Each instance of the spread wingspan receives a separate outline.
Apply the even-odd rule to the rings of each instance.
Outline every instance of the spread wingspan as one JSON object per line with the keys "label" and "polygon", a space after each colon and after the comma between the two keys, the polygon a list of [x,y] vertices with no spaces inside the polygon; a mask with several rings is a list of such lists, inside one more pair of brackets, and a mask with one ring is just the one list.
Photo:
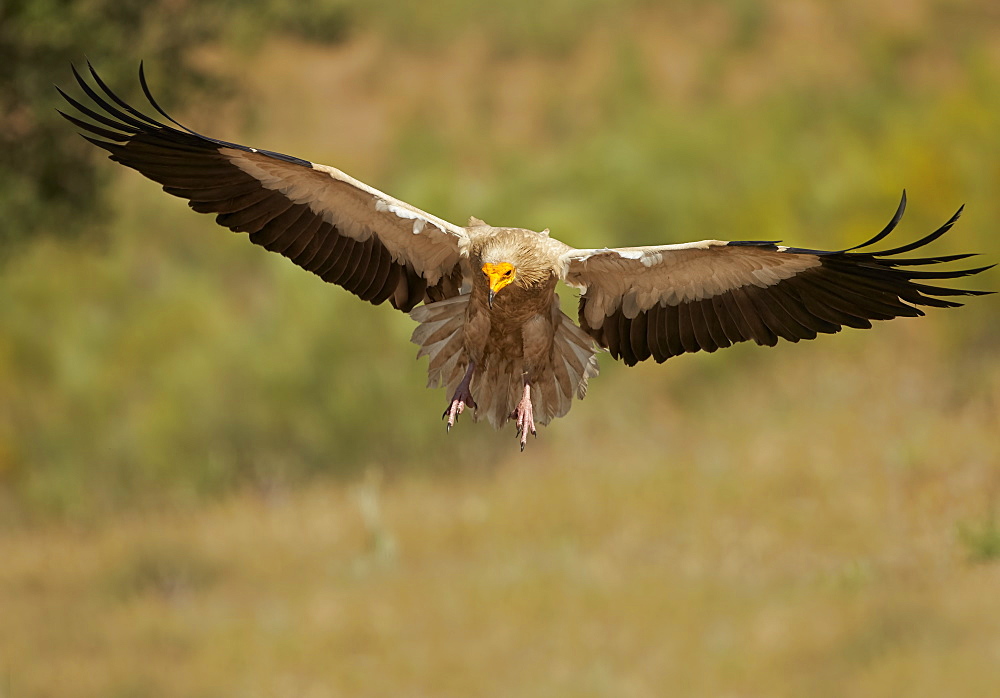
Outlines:
{"label": "spread wingspan", "polygon": [[59,91],[88,122],[63,112],[63,116],[89,134],[83,137],[111,153],[111,159],[134,169],[162,185],[166,192],[186,199],[197,212],[217,214],[216,222],[236,232],[247,233],[252,242],[290,258],[294,263],[372,303],[391,302],[393,306],[407,312],[423,300],[437,300],[457,294],[462,282],[460,259],[467,241],[465,230],[378,191],[336,169],[291,156],[210,138],[192,131],[169,116],[152,98],[140,65],[139,80],[152,107],[170,123],[164,123],[137,110],[115,95],[88,64],[91,76],[103,95],[88,84],[74,67],[74,75],[96,110]]}
{"label": "spread wingspan", "polygon": [[945,234],[958,219],[961,209],[936,231],[910,244],[876,252],[861,251],[883,239],[896,227],[905,207],[905,192],[894,217],[878,235],[858,246],[837,252],[784,247],[772,242],[729,242],[713,240],[676,245],[568,251],[561,258],[563,280],[585,289],[580,301],[579,316],[581,327],[616,358],[630,365],[653,357],[658,363],[686,352],[715,351],[749,339],[761,345],[775,346],[779,338],[795,342],[816,337],[818,333],[835,333],[844,327],[871,328],[871,321],[924,314],[919,306],[952,307],[962,305],[945,297],[983,295],[990,292],[946,288],[933,282],[977,274],[993,266],[954,270],[925,269],[974,255],[966,254],[912,258],[898,257],[924,246]]}

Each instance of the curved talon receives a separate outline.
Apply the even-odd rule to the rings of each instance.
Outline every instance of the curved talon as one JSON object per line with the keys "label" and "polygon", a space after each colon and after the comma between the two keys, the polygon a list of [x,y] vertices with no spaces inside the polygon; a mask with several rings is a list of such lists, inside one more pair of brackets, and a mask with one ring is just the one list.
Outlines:
{"label": "curved talon", "polygon": [[442,419],[447,419],[446,432],[449,433],[451,428],[456,422],[460,414],[464,411],[467,406],[476,409],[477,405],[474,400],[471,393],[471,379],[475,368],[474,363],[470,361],[465,374],[457,388],[449,406],[442,415]]}
{"label": "curved talon", "polygon": [[446,432],[450,432],[451,427],[456,423],[459,415],[465,410],[466,406],[476,407],[475,403],[469,395],[466,399],[462,399],[457,392],[449,407],[443,412],[442,419],[447,419]]}
{"label": "curved talon", "polygon": [[530,398],[530,385],[526,382],[524,386],[524,391],[521,400],[510,417],[516,421],[517,433],[520,443],[520,449],[523,453],[527,441],[527,437],[529,432],[537,438],[537,432],[535,426],[533,415],[533,407]]}

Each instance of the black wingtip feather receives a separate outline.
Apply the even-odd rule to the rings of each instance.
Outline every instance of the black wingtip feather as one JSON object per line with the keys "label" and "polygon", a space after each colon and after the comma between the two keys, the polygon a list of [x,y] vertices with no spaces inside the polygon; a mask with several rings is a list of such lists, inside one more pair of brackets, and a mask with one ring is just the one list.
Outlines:
{"label": "black wingtip feather", "polygon": [[964,203],[949,219],[946,223],[936,230],[924,237],[914,242],[895,248],[869,253],[875,256],[888,256],[906,253],[929,244],[939,238],[946,233],[953,227],[960,217],[964,210]]}
{"label": "black wingtip feather", "polygon": [[87,63],[88,70],[98,86],[106,95],[128,113],[149,125],[157,128],[163,125],[130,105],[114,93],[107,85],[95,70],[88,58]]}
{"label": "black wingtip feather", "polygon": [[[106,126],[123,132],[130,137],[136,133],[137,129],[108,117],[97,112],[84,105],[69,95],[56,85],[56,89],[59,93],[67,102],[81,113],[91,119]],[[73,122],[79,126],[86,122]],[[88,128],[89,125],[80,127]]]}
{"label": "black wingtip feather", "polygon": [[55,88],[64,99],[80,113],[98,123],[124,133],[111,137],[110,132],[62,114],[80,128],[102,137],[132,146],[133,138],[141,134],[153,136],[169,143],[170,147],[179,149],[207,147],[211,148],[226,147],[259,154],[306,167],[313,167],[310,161],[273,151],[252,148],[239,144],[208,137],[185,126],[172,117],[161,107],[153,96],[146,78],[143,61],[139,62],[139,80],[142,91],[152,108],[170,123],[163,123],[131,106],[116,94],[101,77],[89,59],[85,62],[88,72],[106,98],[100,95],[88,82],[74,64],[70,65],[75,80],[90,100],[105,113],[100,113],[76,100],[55,84]]}
{"label": "black wingtip feather", "polygon": [[147,100],[156,111],[172,123],[189,133],[200,136],[174,119],[157,103],[150,90],[147,83],[144,71],[144,63],[140,60],[139,71],[139,80],[141,88]]}
{"label": "black wingtip feather", "polygon": [[962,253],[964,254],[944,255],[932,257],[884,260],[884,264],[894,267],[923,265],[945,263],[969,258],[979,256],[979,253]]}
{"label": "black wingtip feather", "polygon": [[83,134],[78,134],[83,138],[94,145],[107,151],[112,154],[111,159],[116,159],[112,156],[119,147],[117,144],[97,139]]}
{"label": "black wingtip feather", "polygon": [[149,128],[148,124],[140,120],[136,119],[116,108],[99,95],[84,79],[77,70],[74,64],[70,66],[77,81],[81,88],[90,99],[104,110],[108,114],[131,127],[137,132]]}
{"label": "black wingtip feather", "polygon": [[725,244],[728,246],[740,246],[763,247],[767,247],[775,249],[778,243],[783,242],[780,240],[749,240],[747,241],[730,241]]}
{"label": "black wingtip feather", "polygon": [[906,190],[903,189],[900,201],[892,218],[880,232],[867,241],[853,247],[843,250],[843,252],[849,252],[867,247],[880,241],[890,234],[896,228],[902,217],[906,208],[907,200]]}
{"label": "black wingtip feather", "polygon": [[105,129],[89,123],[77,118],[56,108],[57,113],[70,122],[79,128],[90,133],[112,141],[123,142],[129,139],[131,135]]}

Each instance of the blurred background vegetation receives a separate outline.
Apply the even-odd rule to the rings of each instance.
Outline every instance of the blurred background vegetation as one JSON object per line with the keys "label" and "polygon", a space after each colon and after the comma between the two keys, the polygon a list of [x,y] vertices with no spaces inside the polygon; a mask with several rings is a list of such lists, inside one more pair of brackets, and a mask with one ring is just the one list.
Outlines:
{"label": "blurred background vegetation", "polygon": [[[363,303],[196,215],[137,174],[107,162],[58,117],[54,82],[75,94],[68,64],[90,58],[116,91],[139,102],[135,70],[141,58],[159,102],[197,131],[325,162],[445,218],[544,229],[579,247],[708,239],[779,239],[806,247],[849,247],[881,229],[906,186],[911,203],[898,235],[913,240],[966,203],[967,211],[939,252],[981,251],[996,262],[1000,201],[1000,10],[986,0],[653,2],[640,0],[445,2],[1,0],[0,10],[0,483],[0,695],[661,695],[665,685],[684,695],[988,695],[1000,682],[1000,521],[1000,322],[992,296],[956,310],[769,350],[748,346],[626,370],[605,359],[589,398],[518,454],[512,434],[462,422],[447,438],[438,418],[447,396],[427,390],[406,316]],[[992,271],[974,285],[999,288]]]}

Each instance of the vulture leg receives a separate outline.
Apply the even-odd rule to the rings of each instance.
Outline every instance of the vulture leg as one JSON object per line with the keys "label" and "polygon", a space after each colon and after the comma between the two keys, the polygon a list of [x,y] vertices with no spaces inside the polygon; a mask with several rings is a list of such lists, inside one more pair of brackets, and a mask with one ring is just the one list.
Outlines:
{"label": "vulture leg", "polygon": [[517,431],[520,441],[520,448],[523,453],[526,444],[528,432],[535,436],[537,436],[533,415],[533,409],[530,397],[530,383],[525,379],[522,398],[515,411],[511,415],[511,419],[516,419]]}
{"label": "vulture leg", "polygon": [[449,408],[442,414],[442,419],[447,419],[447,424],[446,431],[450,432],[451,427],[454,425],[458,417],[464,410],[467,406],[475,409],[477,406],[472,396],[470,387],[475,365],[470,359],[465,375],[457,387],[452,399]]}

